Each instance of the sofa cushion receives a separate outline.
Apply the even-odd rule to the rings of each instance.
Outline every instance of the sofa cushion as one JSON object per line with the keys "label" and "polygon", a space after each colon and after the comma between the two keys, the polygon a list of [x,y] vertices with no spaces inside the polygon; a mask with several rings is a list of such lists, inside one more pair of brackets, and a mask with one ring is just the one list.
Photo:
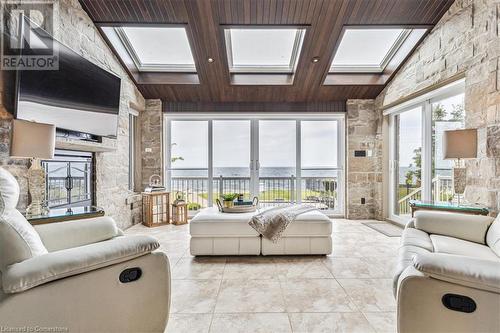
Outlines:
{"label": "sofa cushion", "polygon": [[442,253],[458,255],[490,260],[500,261],[500,259],[488,246],[480,244],[451,237],[438,235],[430,235],[430,238],[433,244],[434,248],[434,252],[438,253]]}
{"label": "sofa cushion", "polygon": [[190,232],[191,236],[227,236],[250,237],[258,237],[259,235],[248,223],[255,213],[228,214],[220,213],[216,207],[202,209],[190,222]]}
{"label": "sofa cushion", "polygon": [[0,270],[3,270],[6,266],[40,255],[48,253],[42,242],[38,234],[30,223],[26,219],[16,208],[19,196],[19,186],[17,180],[9,172],[0,167]]}
{"label": "sofa cushion", "polygon": [[468,287],[490,291],[496,293],[500,293],[500,261],[493,261],[482,259],[439,253],[434,253],[430,254],[420,254],[415,256],[413,260],[413,264],[415,268],[426,275],[436,279]]}
{"label": "sofa cushion", "polygon": [[330,219],[323,213],[319,211],[315,210],[298,215],[294,221],[290,223],[282,235],[283,237],[304,236],[330,236],[332,233],[332,224]]}
{"label": "sofa cushion", "polygon": [[[191,220],[190,227],[190,232],[191,236],[221,236],[256,237],[260,235],[248,224],[255,212],[251,213],[232,214],[220,213],[216,207],[203,209]],[[287,228],[283,234],[283,237],[305,236],[322,236],[331,235],[332,231],[332,225],[330,219],[324,214],[319,211],[311,211],[299,215]]]}
{"label": "sofa cushion", "polygon": [[486,233],[493,220],[490,216],[471,215],[456,213],[433,211],[418,211],[415,216],[415,228],[426,232],[430,234],[438,234],[462,239],[482,244],[485,244],[486,238]]}
{"label": "sofa cushion", "polygon": [[499,214],[488,230],[486,238],[486,241],[488,245],[496,255],[500,257],[500,214]]}
{"label": "sofa cushion", "polygon": [[396,268],[394,274],[393,285],[393,289],[394,295],[396,295],[398,284],[399,279],[401,275],[406,268],[413,265],[413,257],[418,254],[427,254],[432,252],[425,248],[417,246],[411,245],[404,245],[400,247],[398,254],[398,259]]}
{"label": "sofa cushion", "polygon": [[[9,266],[2,275],[2,285],[4,292],[9,293],[21,292],[45,283],[67,277],[95,270],[104,267],[110,266],[120,262],[124,262],[149,253],[161,246],[156,239],[150,236],[140,235],[132,235],[123,237],[116,237],[110,240],[68,249],[53,252],[15,264]],[[116,280],[117,285],[116,288],[121,289],[118,285],[119,281],[117,275]]]}
{"label": "sofa cushion", "polygon": [[426,232],[416,229],[407,227],[403,232],[401,240],[401,246],[413,246],[420,247],[429,251],[433,252],[434,250],[432,242],[429,236]]}
{"label": "sofa cushion", "polygon": [[18,182],[12,174],[3,168],[0,167],[0,215],[16,208],[18,202],[19,196],[20,191]]}
{"label": "sofa cushion", "polygon": [[38,234],[33,227],[20,212],[14,209],[7,213],[0,215],[0,270],[2,270],[7,266],[19,262],[47,253],[47,250],[44,246]]}
{"label": "sofa cushion", "polygon": [[117,227],[115,222],[111,217],[105,216],[100,217],[56,223],[50,223],[38,225],[34,227],[48,251],[52,252],[64,249],[86,245],[103,241],[119,236],[121,233]]}

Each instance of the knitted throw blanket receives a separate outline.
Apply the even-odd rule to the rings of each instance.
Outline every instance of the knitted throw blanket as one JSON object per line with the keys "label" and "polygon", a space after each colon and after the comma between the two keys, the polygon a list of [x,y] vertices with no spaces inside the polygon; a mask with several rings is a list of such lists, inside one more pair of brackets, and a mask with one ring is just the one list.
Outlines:
{"label": "knitted throw blanket", "polygon": [[276,207],[272,208],[252,217],[248,224],[264,237],[275,243],[281,238],[282,234],[286,229],[290,223],[294,221],[298,215],[317,209],[313,206],[304,204],[296,205]]}

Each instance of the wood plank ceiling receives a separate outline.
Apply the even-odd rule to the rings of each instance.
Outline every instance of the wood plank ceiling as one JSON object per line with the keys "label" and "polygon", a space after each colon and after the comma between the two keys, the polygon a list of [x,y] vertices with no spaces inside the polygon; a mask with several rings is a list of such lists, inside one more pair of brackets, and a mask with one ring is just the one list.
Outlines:
{"label": "wood plank ceiling", "polygon": [[[187,24],[191,32],[193,52],[200,81],[200,85],[148,84],[139,84],[138,88],[146,98],[159,98],[167,102],[312,102],[340,101],[353,98],[375,98],[383,89],[384,85],[350,85],[328,86],[322,85],[332,59],[334,50],[344,25],[435,25],[455,0],[79,0],[83,7],[97,25],[105,23],[136,23]],[[308,25],[309,27],[292,86],[239,86],[231,85],[221,28],[222,24],[283,25]],[[314,63],[310,60],[314,57],[319,57],[319,62]],[[209,57],[216,60],[212,64],[207,61]]]}

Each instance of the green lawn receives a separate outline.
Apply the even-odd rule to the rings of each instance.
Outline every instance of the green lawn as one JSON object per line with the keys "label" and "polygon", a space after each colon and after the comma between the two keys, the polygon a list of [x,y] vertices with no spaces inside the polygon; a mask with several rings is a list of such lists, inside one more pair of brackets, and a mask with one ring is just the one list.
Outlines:
{"label": "green lawn", "polygon": [[[290,201],[290,197],[291,193],[287,190],[271,190],[267,191],[263,191],[259,193],[259,200],[277,200],[279,199],[285,201]],[[302,193],[302,198],[313,197],[332,197],[336,198],[336,192],[324,192],[308,190],[304,190]],[[203,199],[208,200],[208,193],[202,193],[197,196]],[[250,199],[250,192],[244,192],[243,194],[246,199]],[[218,192],[214,192],[213,197],[214,199],[218,197]]]}

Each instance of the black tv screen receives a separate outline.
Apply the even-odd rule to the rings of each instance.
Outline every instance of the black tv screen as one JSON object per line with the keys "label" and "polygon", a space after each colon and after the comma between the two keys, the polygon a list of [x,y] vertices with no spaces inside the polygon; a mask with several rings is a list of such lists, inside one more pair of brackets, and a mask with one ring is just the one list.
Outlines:
{"label": "black tv screen", "polygon": [[[61,129],[91,134],[98,136],[115,138],[117,133],[120,93],[120,78],[92,63],[57,41],[42,30],[37,30],[37,40],[51,46],[51,51],[56,50],[58,70],[17,70],[16,118],[44,123],[52,124]],[[42,48],[38,49],[27,47],[22,50],[22,56],[47,54],[47,50]]]}

